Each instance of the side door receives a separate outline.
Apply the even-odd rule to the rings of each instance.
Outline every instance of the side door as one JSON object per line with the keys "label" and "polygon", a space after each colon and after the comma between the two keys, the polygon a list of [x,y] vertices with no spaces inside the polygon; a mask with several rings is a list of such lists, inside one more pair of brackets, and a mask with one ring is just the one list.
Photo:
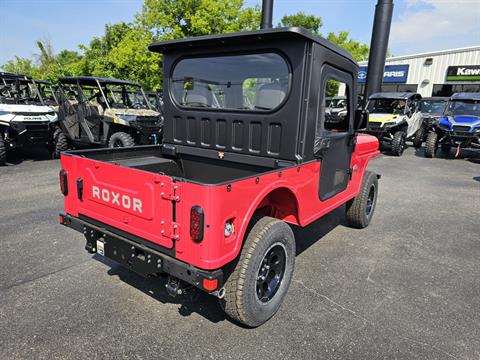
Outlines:
{"label": "side door", "polygon": [[[351,74],[347,73],[328,65],[324,65],[322,69],[317,114],[316,133],[314,145],[314,153],[321,163],[320,169],[319,198],[322,201],[328,200],[346,189],[351,176],[350,163],[354,145],[354,93],[353,78]],[[345,108],[335,113],[327,111],[326,98],[330,96],[338,96],[346,96],[345,104]]]}

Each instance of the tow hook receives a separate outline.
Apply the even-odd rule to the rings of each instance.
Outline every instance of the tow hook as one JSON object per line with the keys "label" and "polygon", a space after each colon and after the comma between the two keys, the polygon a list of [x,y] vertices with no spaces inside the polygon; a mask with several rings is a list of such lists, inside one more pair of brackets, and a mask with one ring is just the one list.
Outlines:
{"label": "tow hook", "polygon": [[169,276],[168,279],[167,283],[165,286],[167,290],[167,293],[172,297],[177,297],[175,296],[180,295],[184,294],[184,290],[181,286],[181,280]]}

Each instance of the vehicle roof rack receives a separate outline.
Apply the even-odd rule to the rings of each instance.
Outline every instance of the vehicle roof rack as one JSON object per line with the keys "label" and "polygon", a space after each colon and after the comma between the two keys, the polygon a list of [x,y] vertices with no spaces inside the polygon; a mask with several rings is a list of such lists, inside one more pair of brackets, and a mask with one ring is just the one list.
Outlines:
{"label": "vehicle roof rack", "polygon": [[75,84],[79,83],[80,85],[95,86],[97,85],[97,81],[102,84],[123,85],[128,85],[141,86],[140,84],[126,80],[99,77],[89,76],[80,76],[78,77],[63,77],[59,79],[59,82],[63,84]]}
{"label": "vehicle roof rack", "polygon": [[464,93],[455,93],[449,98],[452,100],[480,100],[480,93],[476,92],[472,92],[468,93],[466,92],[462,92]]}

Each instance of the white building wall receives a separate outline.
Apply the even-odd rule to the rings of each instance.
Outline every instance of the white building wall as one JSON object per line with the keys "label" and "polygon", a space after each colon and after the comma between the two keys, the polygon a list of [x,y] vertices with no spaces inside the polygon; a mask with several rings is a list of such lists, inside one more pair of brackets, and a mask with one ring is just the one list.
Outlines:
{"label": "white building wall", "polygon": [[[480,65],[480,46],[450,50],[421,54],[388,58],[385,65],[398,65],[409,64],[409,70],[407,84],[418,84],[418,92],[425,97],[432,96],[433,84],[455,84],[462,83],[457,81],[451,82],[446,81],[447,68],[450,66],[475,65]],[[426,58],[432,58],[433,62],[431,65],[425,65]],[[469,81],[468,84],[480,84],[480,81]],[[359,64],[362,65],[368,65],[367,61]]]}

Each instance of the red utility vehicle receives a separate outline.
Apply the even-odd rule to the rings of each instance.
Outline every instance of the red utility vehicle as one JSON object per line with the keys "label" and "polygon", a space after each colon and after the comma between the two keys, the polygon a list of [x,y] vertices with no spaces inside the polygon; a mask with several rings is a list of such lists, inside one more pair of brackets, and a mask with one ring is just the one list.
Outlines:
{"label": "red utility vehicle", "polygon": [[[375,208],[378,186],[377,175],[366,170],[368,161],[379,154],[376,137],[355,133],[363,114],[357,110],[356,82],[358,66],[349,53],[301,28],[281,28],[168,41],[152,44],[149,50],[163,53],[164,115],[164,145],[126,148],[74,151],[63,153],[61,159],[60,182],[65,201],[65,211],[60,214],[60,223],[83,233],[87,239],[86,250],[110,258],[139,273],[148,276],[169,275],[167,289],[172,294],[182,293],[182,283],[191,284],[219,298],[222,306],[230,317],[249,326],[259,326],[276,313],[287,291],[293,272],[295,256],[295,240],[290,225],[306,226],[339,206],[346,204],[346,219],[353,227],[362,228],[369,224]],[[346,96],[346,110],[333,115],[327,111],[326,98],[340,92]]]}

